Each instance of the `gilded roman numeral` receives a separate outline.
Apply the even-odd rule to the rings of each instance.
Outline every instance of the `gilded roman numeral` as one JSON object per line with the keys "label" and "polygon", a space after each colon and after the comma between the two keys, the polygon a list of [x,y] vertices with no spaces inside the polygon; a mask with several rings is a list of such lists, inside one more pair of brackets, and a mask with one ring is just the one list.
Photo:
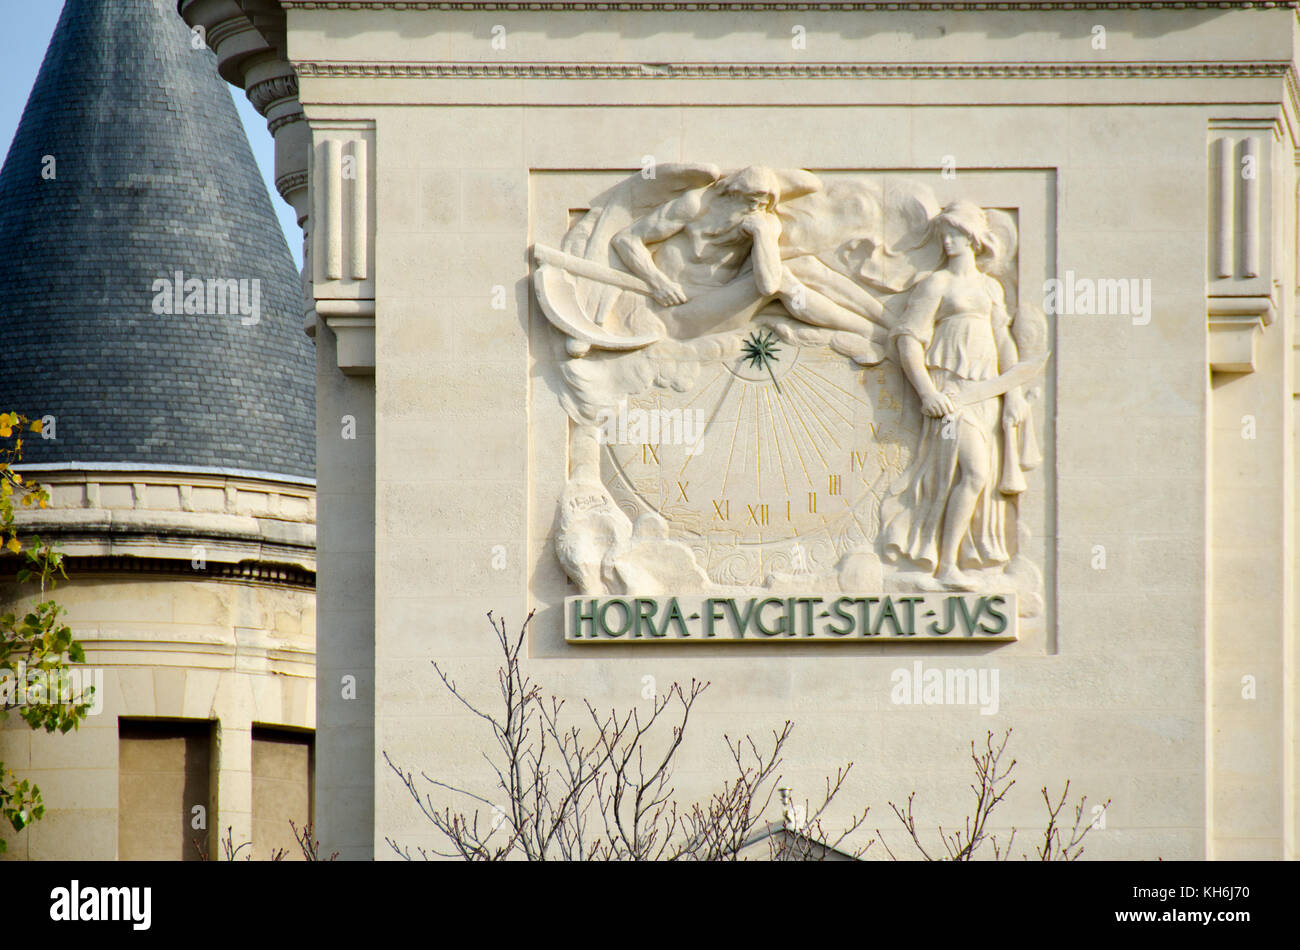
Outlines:
{"label": "gilded roman numeral", "polygon": [[747,524],[754,524],[762,526],[766,526],[769,522],[769,506],[766,504],[750,505],[746,504],[749,517]]}
{"label": "gilded roman numeral", "polygon": [[828,494],[833,495],[841,495],[841,476],[838,474],[829,474],[829,487]]}
{"label": "gilded roman numeral", "polygon": [[851,451],[851,462],[850,471],[865,470],[867,457],[867,450],[861,452]]}
{"label": "gilded roman numeral", "polygon": [[689,502],[686,490],[689,484],[689,481],[685,482],[677,481],[677,487],[679,492],[679,496],[678,500]]}
{"label": "gilded roman numeral", "polygon": [[649,459],[653,459],[653,463],[657,465],[661,464],[655,446],[650,444],[643,444],[642,458],[643,464],[650,464]]}
{"label": "gilded roman numeral", "polygon": [[713,506],[715,511],[714,520],[729,520],[729,500],[713,500]]}
{"label": "gilded roman numeral", "polygon": [[808,492],[808,512],[815,514],[817,510],[816,507],[816,492]]}

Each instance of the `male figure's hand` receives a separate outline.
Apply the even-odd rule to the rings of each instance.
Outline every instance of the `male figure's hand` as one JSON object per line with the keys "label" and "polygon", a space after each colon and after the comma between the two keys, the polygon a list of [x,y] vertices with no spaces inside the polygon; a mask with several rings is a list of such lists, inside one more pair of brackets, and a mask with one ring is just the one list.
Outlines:
{"label": "male figure's hand", "polygon": [[740,223],[740,230],[755,239],[766,239],[775,240],[779,238],[781,230],[781,224],[776,215],[763,211],[747,214]]}
{"label": "male figure's hand", "polygon": [[655,279],[650,282],[650,286],[653,298],[662,306],[673,306],[686,303],[688,298],[684,289],[676,282],[661,273]]}

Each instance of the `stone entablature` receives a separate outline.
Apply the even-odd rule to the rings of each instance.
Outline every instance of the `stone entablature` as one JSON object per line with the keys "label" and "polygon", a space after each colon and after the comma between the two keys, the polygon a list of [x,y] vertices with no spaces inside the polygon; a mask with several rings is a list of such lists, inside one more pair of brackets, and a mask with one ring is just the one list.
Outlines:
{"label": "stone entablature", "polygon": [[32,468],[27,475],[50,489],[51,504],[46,510],[20,510],[17,518],[24,532],[55,538],[64,554],[75,558],[117,556],[178,560],[193,564],[235,565],[248,563],[284,565],[315,573],[315,491],[313,486],[246,477],[161,472],[53,471]]}

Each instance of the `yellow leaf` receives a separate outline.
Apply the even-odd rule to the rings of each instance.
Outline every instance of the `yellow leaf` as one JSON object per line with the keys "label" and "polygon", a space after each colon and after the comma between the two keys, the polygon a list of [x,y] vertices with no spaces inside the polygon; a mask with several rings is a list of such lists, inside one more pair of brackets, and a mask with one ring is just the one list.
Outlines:
{"label": "yellow leaf", "polygon": [[8,413],[0,413],[0,426],[9,426],[11,423],[10,417]]}
{"label": "yellow leaf", "polygon": [[45,498],[41,498],[39,501],[39,507],[43,509],[47,507],[47,503]]}
{"label": "yellow leaf", "polygon": [[21,474],[16,472],[12,472],[12,478],[16,483],[21,484],[23,480]]}
{"label": "yellow leaf", "polygon": [[0,426],[0,437],[9,438],[12,434],[12,428],[6,424],[7,425]]}
{"label": "yellow leaf", "polygon": [[16,537],[12,537],[6,544],[7,548],[14,553],[19,553],[22,548],[21,542]]}
{"label": "yellow leaf", "polygon": [[42,431],[42,421],[38,419],[39,420],[34,420],[30,423],[30,427],[31,431],[38,433]]}

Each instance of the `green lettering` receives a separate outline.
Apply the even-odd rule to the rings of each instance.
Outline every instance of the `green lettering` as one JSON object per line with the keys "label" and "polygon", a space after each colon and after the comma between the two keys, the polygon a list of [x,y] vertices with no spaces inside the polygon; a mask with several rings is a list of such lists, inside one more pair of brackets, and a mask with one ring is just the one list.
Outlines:
{"label": "green lettering", "polygon": [[1008,623],[1007,617],[996,607],[1005,603],[1005,599],[1001,594],[988,598],[981,598],[981,610],[996,619],[998,623],[996,627],[989,627],[985,623],[981,623],[980,627],[986,634],[993,635],[1001,634],[1007,629]]}
{"label": "green lettering", "polygon": [[983,606],[984,601],[981,597],[973,616],[971,613],[965,596],[958,596],[957,601],[963,625],[967,636],[973,635],[976,626],[975,621],[979,616]]}
{"label": "green lettering", "polygon": [[734,599],[728,599],[726,602],[730,609],[733,619],[733,623],[737,632],[736,634],[737,638],[743,639],[751,618],[754,612],[755,606],[755,600],[751,598],[743,615],[738,610]]}
{"label": "green lettering", "polygon": [[[814,634],[813,625],[813,614],[816,605],[823,602],[823,598],[799,598],[799,603],[805,607],[804,616],[805,635],[810,636]],[[795,633],[793,621],[790,630],[791,636]]]}
{"label": "green lettering", "polygon": [[849,634],[853,629],[853,618],[844,607],[854,602],[854,598],[840,597],[833,604],[831,608],[831,617],[843,621],[843,628],[837,627],[833,622],[827,625],[825,632],[832,635],[839,636]]}
{"label": "green lettering", "polygon": [[637,617],[636,626],[633,637],[643,637],[642,629],[648,628],[648,636],[657,637],[661,635],[655,629],[654,616],[658,609],[658,604],[656,600],[651,598],[636,598]]}
{"label": "green lettering", "polygon": [[873,636],[880,634],[882,626],[886,620],[892,623],[895,629],[895,635],[902,635],[902,629],[898,621],[891,597],[887,596],[881,600],[881,610],[877,617],[876,623],[872,631]]}
{"label": "green lettering", "polygon": [[948,624],[946,628],[940,628],[937,621],[930,623],[928,628],[931,634],[940,636],[945,635],[951,632],[955,624],[953,605],[954,597],[948,597],[945,602]]}
{"label": "green lettering", "polygon": [[708,598],[705,603],[705,611],[703,615],[705,623],[705,637],[715,637],[714,628],[715,621],[725,619],[717,613],[717,605],[720,599]]}
{"label": "green lettering", "polygon": [[[617,638],[628,632],[632,625],[634,617],[634,611],[627,601],[618,598],[614,598],[600,603],[598,619],[602,634],[607,637]],[[622,623],[616,630],[611,628],[608,621],[608,615],[610,608],[616,605],[622,610]]]}
{"label": "green lettering", "polygon": [[880,598],[872,597],[860,597],[853,600],[859,607],[858,627],[864,636],[870,636],[875,635],[871,630],[868,623],[871,605],[878,602]]}
{"label": "green lettering", "polygon": [[662,628],[656,635],[662,637],[667,635],[669,625],[675,622],[678,627],[678,638],[689,638],[690,634],[687,628],[684,616],[676,597],[670,598],[667,614]]}
{"label": "green lettering", "polygon": [[763,636],[772,636],[781,634],[786,631],[787,619],[783,612],[780,618],[778,626],[771,628],[764,624],[762,610],[772,604],[781,604],[782,600],[778,598],[768,598],[759,602],[755,618],[757,629]]}
{"label": "green lettering", "polygon": [[585,621],[589,628],[588,639],[598,636],[595,629],[597,600],[591,599],[589,610],[583,611],[583,601],[579,600],[572,603],[572,625],[570,633],[570,639],[579,639],[583,637],[582,626]]}
{"label": "green lettering", "polygon": [[916,635],[915,624],[915,605],[923,601],[923,597],[914,596],[912,597],[902,597],[898,598],[899,602],[905,605],[905,622],[903,631],[903,635],[912,636]]}

